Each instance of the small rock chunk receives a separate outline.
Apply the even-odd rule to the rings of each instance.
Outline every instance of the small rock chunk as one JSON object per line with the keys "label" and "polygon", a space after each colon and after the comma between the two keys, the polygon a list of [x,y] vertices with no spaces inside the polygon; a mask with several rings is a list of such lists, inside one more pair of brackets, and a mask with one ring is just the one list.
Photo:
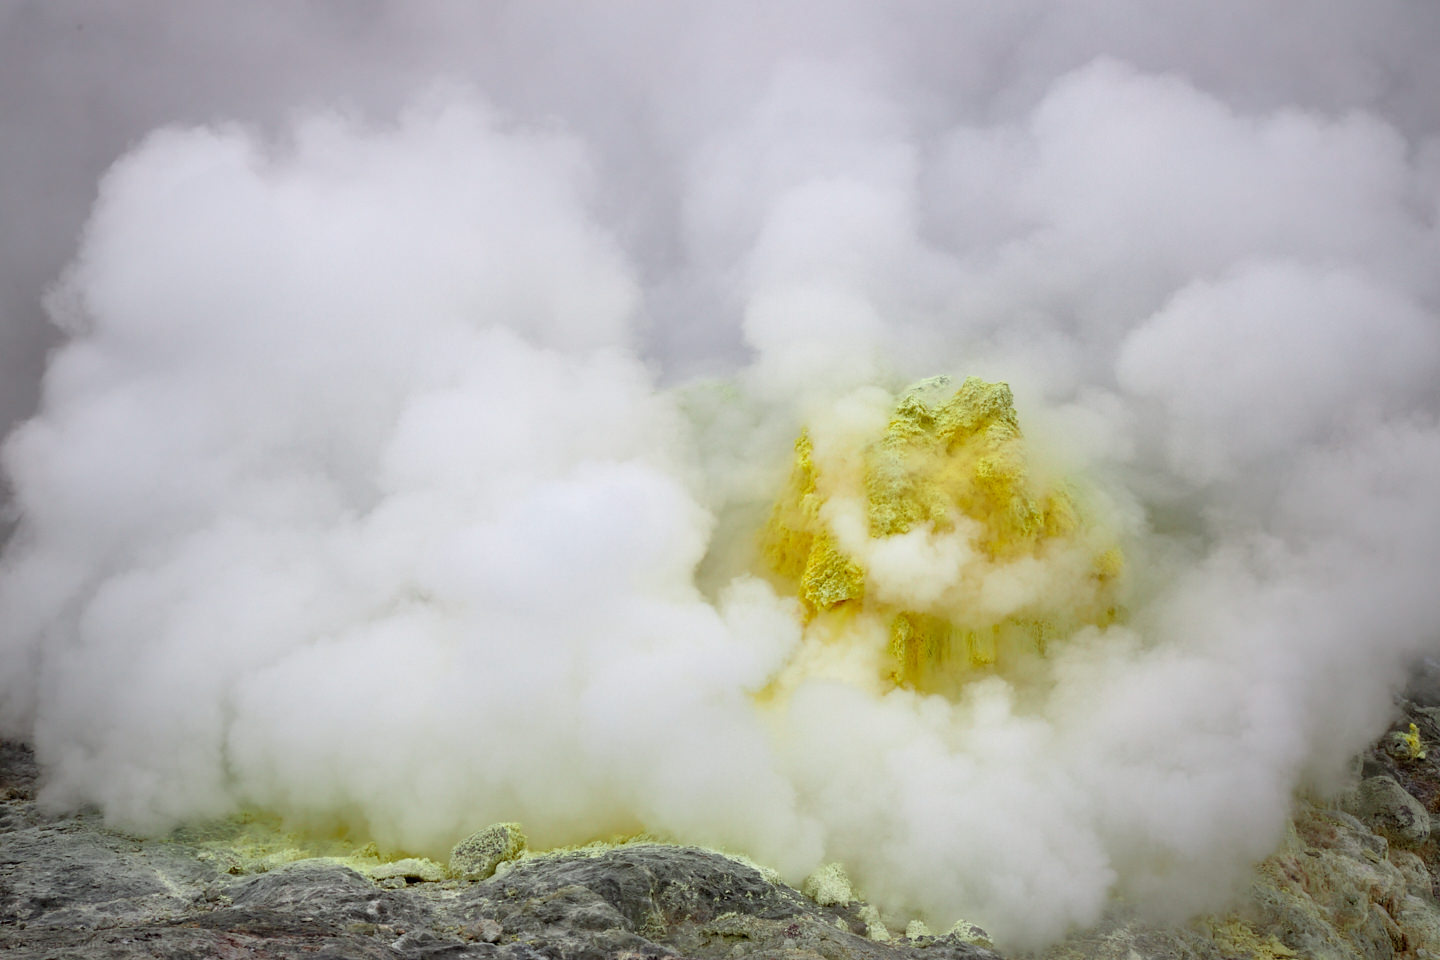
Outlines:
{"label": "small rock chunk", "polygon": [[843,905],[857,899],[850,881],[841,864],[832,862],[823,865],[806,878],[801,887],[801,891],[821,906]]}
{"label": "small rock chunk", "polygon": [[367,871],[374,880],[399,879],[410,882],[438,882],[446,879],[446,872],[444,867],[432,860],[421,858],[405,858],[399,860],[383,863],[371,868]]}
{"label": "small rock chunk", "polygon": [[449,864],[451,874],[466,880],[485,880],[492,876],[501,863],[517,858],[525,849],[527,840],[519,824],[511,822],[492,825],[460,842],[452,850]]}
{"label": "small rock chunk", "polygon": [[1423,805],[1390,776],[1368,777],[1360,783],[1355,800],[1357,815],[1373,829],[1401,845],[1414,846],[1421,844],[1430,836],[1430,817]]}
{"label": "small rock chunk", "polygon": [[463,929],[462,937],[468,940],[494,944],[500,941],[504,933],[503,927],[495,919],[483,918]]}

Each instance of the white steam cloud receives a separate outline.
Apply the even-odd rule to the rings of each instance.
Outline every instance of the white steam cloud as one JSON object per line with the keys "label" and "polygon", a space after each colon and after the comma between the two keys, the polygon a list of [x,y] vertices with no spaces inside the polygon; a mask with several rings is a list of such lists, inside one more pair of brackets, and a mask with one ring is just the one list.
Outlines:
{"label": "white steam cloud", "polygon": [[[841,11],[814,37],[799,6],[757,44],[715,10],[593,45],[652,57],[638,75],[600,75],[610,100],[552,77],[530,104],[507,84],[444,85],[378,117],[307,107],[280,129],[195,123],[151,132],[106,172],[77,252],[46,300],[65,342],[49,359],[36,412],[4,441],[3,464],[19,521],[0,566],[0,733],[34,742],[52,806],[98,805],[114,823],[146,831],[256,805],[307,823],[350,822],[391,848],[435,852],[491,821],[519,818],[540,845],[643,830],[746,852],[796,880],[825,860],[842,860],[864,893],[896,915],[980,921],[1007,945],[1034,946],[1097,919],[1116,893],[1169,917],[1216,906],[1278,838],[1295,789],[1340,784],[1348,757],[1383,728],[1395,683],[1440,638],[1440,448],[1439,111],[1423,99],[1375,91],[1358,53],[1288,88],[1274,71],[1232,73],[1174,40],[1213,21],[1181,4],[1163,37],[1108,28],[1122,3],[1082,30],[1067,14],[959,19],[921,6],[898,28],[867,6]],[[822,646],[747,556],[802,423],[824,453],[883,424],[894,388],[935,372],[1010,380],[1033,453],[1047,471],[1082,478],[1135,572],[1127,619],[1069,637],[1026,675],[977,679],[954,700],[880,686],[863,650]],[[921,606],[969,581],[979,602],[1005,611],[1067,582],[1042,566],[980,571],[966,542],[917,532],[874,544],[865,559],[878,590]],[[1358,5],[1316,20],[1315,49],[1344,50],[1349,35],[1386,38],[1380,63],[1409,69],[1409,37],[1435,19]],[[647,89],[656,100],[638,147],[615,132]],[[554,27],[512,8],[498,23],[520,45]],[[960,57],[939,57],[924,35],[948,29]],[[584,21],[561,33],[581,51]]]}

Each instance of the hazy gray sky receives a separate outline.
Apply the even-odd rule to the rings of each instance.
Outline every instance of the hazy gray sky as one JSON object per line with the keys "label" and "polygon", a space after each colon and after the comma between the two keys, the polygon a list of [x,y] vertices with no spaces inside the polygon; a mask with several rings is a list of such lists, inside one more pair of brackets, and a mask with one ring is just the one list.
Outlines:
{"label": "hazy gray sky", "polygon": [[[635,249],[641,270],[669,289],[688,266],[676,240],[681,170],[703,141],[753,108],[785,65],[809,59],[832,60],[864,71],[904,104],[908,134],[921,142],[960,122],[994,121],[1025,111],[1056,76],[1106,54],[1146,70],[1173,72],[1240,109],[1368,109],[1409,134],[1413,148],[1440,131],[1440,65],[1432,54],[1440,29],[1440,8],[1418,1],[1278,3],[1101,0],[1070,3],[899,2],[643,3],[638,4],[406,2],[159,0],[5,0],[0,5],[0,361],[0,422],[10,423],[33,409],[44,348],[53,342],[39,299],[74,250],[100,174],[126,147],[158,125],[236,120],[272,126],[297,110],[326,105],[384,119],[437,79],[471,84],[519,123],[558,123],[582,135],[604,169],[608,217]],[[660,294],[653,349],[690,361],[739,350],[734,322],[666,323],[667,300]]]}

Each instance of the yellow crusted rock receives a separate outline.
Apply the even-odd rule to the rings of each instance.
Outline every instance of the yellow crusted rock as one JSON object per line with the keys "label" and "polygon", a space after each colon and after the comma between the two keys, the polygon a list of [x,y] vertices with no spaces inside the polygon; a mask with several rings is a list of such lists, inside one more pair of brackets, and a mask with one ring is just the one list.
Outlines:
{"label": "yellow crusted rock", "polygon": [[[764,556],[772,572],[796,591],[811,619],[838,610],[881,617],[888,625],[891,681],[906,686],[925,686],[966,669],[994,666],[1014,647],[1043,653],[1048,640],[1088,624],[1105,625],[1116,617],[1116,596],[1125,565],[1120,548],[1095,536],[1065,485],[1040,483],[1030,468],[1009,386],[969,377],[956,389],[947,377],[922,381],[902,394],[883,432],[857,450],[843,451],[843,462],[862,464],[861,477],[826,477],[808,433],[798,439],[788,487],[775,505],[763,537]],[[862,502],[869,543],[911,534],[964,540],[972,560],[919,609],[869,595],[866,553],[850,538],[848,553],[824,516],[826,499],[846,495]],[[1057,586],[1051,605],[1029,601],[999,616],[976,597],[989,575]]]}
{"label": "yellow crusted rock", "polygon": [[1426,754],[1418,727],[1413,721],[1408,727],[1408,731],[1400,736],[1405,749],[1407,758],[1413,760],[1424,759]]}

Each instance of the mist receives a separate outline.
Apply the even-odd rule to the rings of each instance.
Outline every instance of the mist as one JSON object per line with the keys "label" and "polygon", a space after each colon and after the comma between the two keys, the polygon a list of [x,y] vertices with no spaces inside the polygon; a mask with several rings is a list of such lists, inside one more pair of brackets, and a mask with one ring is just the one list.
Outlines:
{"label": "mist", "polygon": [[[1281,837],[1295,793],[1338,790],[1354,753],[1383,731],[1408,668],[1439,645],[1440,285],[1440,10],[1411,3],[1176,3],[629,5],[620,12],[551,4],[286,4],[13,2],[0,7],[0,447],[10,535],[0,562],[0,734],[34,744],[50,809],[96,805],[113,825],[149,833],[257,807],[318,830],[343,825],[391,850],[435,854],[487,823],[517,819],[540,848],[640,833],[747,854],[793,881],[834,860],[889,917],[981,923],[1002,947],[1035,948],[1098,919],[1116,896],[1164,919],[1220,908]],[[758,560],[756,542],[803,428],[836,476],[877,436],[906,385],[934,374],[1008,381],[1035,467],[1079,490],[1091,523],[1125,552],[1125,618],[1073,631],[1023,670],[983,671],[951,697],[880,683],[884,641],[861,622],[832,636]],[[1065,561],[1005,565],[976,556],[962,537],[853,535],[839,493],[826,517],[884,591],[910,602],[994,609],[1078,603]]]}

